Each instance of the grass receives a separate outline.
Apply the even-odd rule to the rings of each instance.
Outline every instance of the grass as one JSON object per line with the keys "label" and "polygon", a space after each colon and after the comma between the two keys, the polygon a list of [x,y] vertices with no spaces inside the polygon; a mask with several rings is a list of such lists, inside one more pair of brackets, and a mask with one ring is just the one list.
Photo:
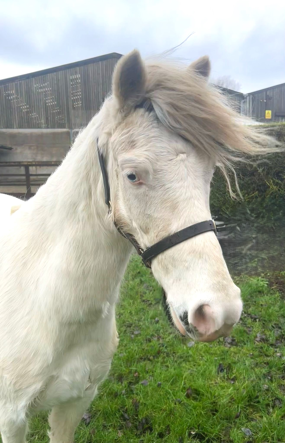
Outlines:
{"label": "grass", "polygon": [[[141,265],[140,258],[133,256],[123,284],[117,315],[120,344],[114,359],[109,377],[101,387],[98,395],[76,432],[76,443],[96,443],[129,442],[146,443],[163,442],[176,443],[199,442],[285,442],[285,371],[285,306],[284,301],[285,273],[260,277],[242,277],[238,282],[242,290],[244,302],[244,313],[231,338],[211,344],[193,344],[190,339],[181,338],[171,326],[167,320],[161,304],[161,291],[148,270]],[[29,442],[47,442],[47,417],[36,417],[31,421]]]}
{"label": "grass", "polygon": [[[268,123],[263,123],[263,126],[274,127],[281,127],[285,126],[285,122],[270,122]],[[260,125],[256,125],[257,129],[259,126]]]}

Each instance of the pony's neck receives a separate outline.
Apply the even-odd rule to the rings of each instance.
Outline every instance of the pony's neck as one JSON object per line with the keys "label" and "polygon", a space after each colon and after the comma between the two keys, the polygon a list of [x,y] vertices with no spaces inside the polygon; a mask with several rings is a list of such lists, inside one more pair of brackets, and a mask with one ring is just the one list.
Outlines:
{"label": "pony's neck", "polygon": [[126,268],[131,250],[131,246],[117,231],[108,212],[104,199],[104,191],[96,144],[96,133],[92,123],[80,134],[74,145],[61,165],[38,192],[33,199],[34,213],[37,217],[37,208],[40,215],[39,225],[44,225],[39,228],[51,239],[50,243],[60,250],[65,274],[76,289],[74,295],[76,299],[76,291],[88,298],[96,299],[97,306],[106,302],[116,302],[119,286]]}

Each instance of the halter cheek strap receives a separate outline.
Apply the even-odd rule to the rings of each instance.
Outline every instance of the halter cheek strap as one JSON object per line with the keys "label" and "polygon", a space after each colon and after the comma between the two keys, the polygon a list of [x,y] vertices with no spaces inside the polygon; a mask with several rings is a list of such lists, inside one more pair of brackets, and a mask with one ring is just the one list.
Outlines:
{"label": "halter cheek strap", "polygon": [[103,156],[100,150],[98,143],[98,138],[97,141],[97,149],[100,167],[102,175],[104,187],[105,198],[105,202],[109,209],[109,212],[111,212],[110,193],[110,189],[107,172],[105,167],[104,160]]}
{"label": "halter cheek strap", "polygon": [[[97,149],[100,167],[102,175],[104,187],[105,198],[105,202],[108,207],[110,214],[112,211],[110,193],[110,187],[107,172],[106,170],[103,156],[98,144],[98,138],[97,141]],[[119,226],[117,224],[115,220],[114,219],[114,224],[119,233],[128,240],[130,241],[130,242],[135,248],[138,254],[141,256],[144,251],[136,240],[132,235],[121,230]]]}
{"label": "halter cheek strap", "polygon": [[[141,256],[144,263],[147,267],[151,268],[151,260],[163,252],[187,240],[203,233],[212,231],[217,233],[215,224],[213,220],[208,220],[192,225],[169,236],[156,243],[145,250],[141,247],[133,235],[126,233],[120,229],[114,219],[114,224],[119,233],[128,240],[135,248],[139,256]],[[97,138],[97,151],[103,180],[105,196],[105,202],[110,212],[111,212],[110,193],[110,187],[107,172],[105,166],[104,159],[99,147]]]}

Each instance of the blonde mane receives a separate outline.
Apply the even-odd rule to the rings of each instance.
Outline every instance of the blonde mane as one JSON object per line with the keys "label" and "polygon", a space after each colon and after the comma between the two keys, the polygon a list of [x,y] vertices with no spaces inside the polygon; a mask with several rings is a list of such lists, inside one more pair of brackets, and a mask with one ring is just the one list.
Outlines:
{"label": "blonde mane", "polygon": [[146,65],[147,71],[146,98],[150,100],[157,116],[162,124],[188,141],[196,148],[200,149],[216,160],[216,165],[220,167],[228,182],[231,193],[231,189],[228,177],[228,169],[232,170],[235,174],[233,166],[234,162],[243,161],[247,156],[264,155],[282,150],[280,143],[257,128],[251,125],[246,125],[244,116],[239,115],[230,105],[229,99],[212,85],[208,83],[204,77],[196,73],[192,64],[188,69],[171,63],[157,62]]}

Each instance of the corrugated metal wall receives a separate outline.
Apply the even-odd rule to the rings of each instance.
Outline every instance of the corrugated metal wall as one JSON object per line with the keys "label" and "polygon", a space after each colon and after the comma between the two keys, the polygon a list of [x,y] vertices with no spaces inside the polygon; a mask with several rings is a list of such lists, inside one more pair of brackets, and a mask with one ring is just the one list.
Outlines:
{"label": "corrugated metal wall", "polygon": [[93,62],[87,64],[86,61],[44,71],[38,73],[20,77],[16,79],[0,81],[0,128],[4,129],[39,128],[60,128],[73,129],[85,127],[99,109],[106,96],[111,90],[112,73],[120,55],[115,53],[108,56],[95,58]]}
{"label": "corrugated metal wall", "polygon": [[[258,121],[265,122],[271,122],[269,121],[280,122],[285,121],[285,82],[284,84],[278,85],[265,89],[258,91],[253,92],[248,94],[246,100],[246,111],[247,115]],[[265,119],[265,111],[270,109],[271,113],[271,119]]]}

